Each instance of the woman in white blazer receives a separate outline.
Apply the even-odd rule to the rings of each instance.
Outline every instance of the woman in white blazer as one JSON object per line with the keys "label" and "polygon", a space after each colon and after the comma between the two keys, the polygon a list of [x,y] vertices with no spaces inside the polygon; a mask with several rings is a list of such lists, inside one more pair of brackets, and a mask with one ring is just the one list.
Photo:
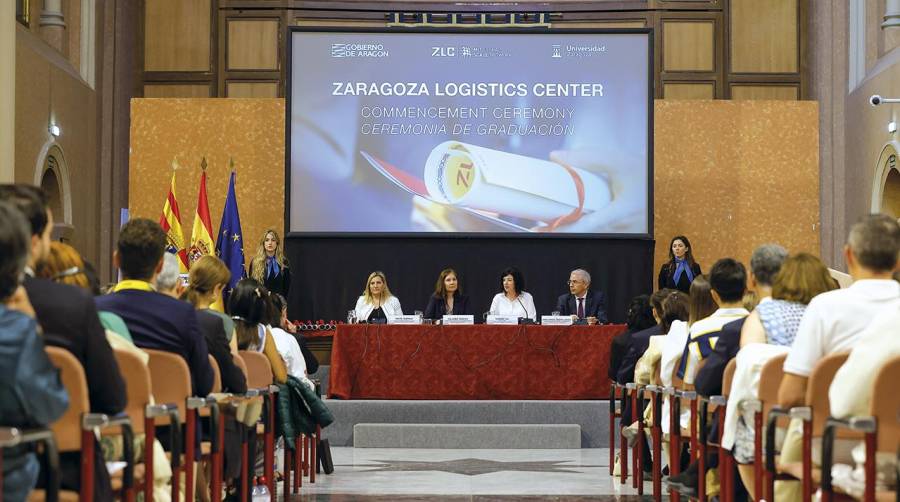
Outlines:
{"label": "woman in white blazer", "polygon": [[355,308],[356,316],[359,322],[384,322],[388,316],[395,316],[403,314],[399,300],[390,293],[384,272],[376,271],[370,274],[367,281],[367,285],[362,295],[358,298]]}

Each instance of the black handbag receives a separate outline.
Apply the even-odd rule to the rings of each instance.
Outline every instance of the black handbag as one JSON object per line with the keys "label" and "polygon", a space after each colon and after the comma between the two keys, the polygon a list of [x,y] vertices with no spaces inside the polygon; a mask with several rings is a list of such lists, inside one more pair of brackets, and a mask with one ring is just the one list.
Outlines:
{"label": "black handbag", "polygon": [[316,473],[323,472],[327,475],[334,473],[334,467],[330,448],[329,439],[319,439],[317,446],[317,454]]}

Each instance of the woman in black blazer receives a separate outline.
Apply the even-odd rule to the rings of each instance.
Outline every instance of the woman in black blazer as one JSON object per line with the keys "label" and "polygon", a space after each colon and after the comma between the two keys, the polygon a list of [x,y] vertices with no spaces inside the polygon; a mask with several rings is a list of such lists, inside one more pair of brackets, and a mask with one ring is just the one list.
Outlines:
{"label": "woman in black blazer", "polygon": [[686,236],[680,235],[673,238],[669,247],[669,261],[662,266],[658,278],[658,285],[659,289],[677,289],[689,295],[690,290],[690,286],[694,278],[702,274],[700,266],[693,258],[690,242]]}
{"label": "woman in black blazer", "polygon": [[461,290],[456,272],[452,269],[444,269],[440,274],[435,286],[435,290],[428,303],[423,316],[426,319],[441,319],[443,315],[475,315],[469,304],[469,298],[461,294]]}

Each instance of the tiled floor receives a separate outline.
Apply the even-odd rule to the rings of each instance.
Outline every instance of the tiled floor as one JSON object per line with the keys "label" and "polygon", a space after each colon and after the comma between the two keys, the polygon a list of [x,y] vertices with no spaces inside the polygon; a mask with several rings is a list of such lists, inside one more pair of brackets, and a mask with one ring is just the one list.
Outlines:
{"label": "tiled floor", "polygon": [[[452,450],[331,448],[336,471],[331,475],[321,474],[313,485],[305,482],[300,494],[288,499],[296,501],[396,501],[409,502],[423,500],[470,501],[554,500],[567,501],[594,500],[638,500],[635,489],[612,481],[608,472],[608,449],[540,450]],[[649,493],[649,485],[645,485],[645,493]]]}

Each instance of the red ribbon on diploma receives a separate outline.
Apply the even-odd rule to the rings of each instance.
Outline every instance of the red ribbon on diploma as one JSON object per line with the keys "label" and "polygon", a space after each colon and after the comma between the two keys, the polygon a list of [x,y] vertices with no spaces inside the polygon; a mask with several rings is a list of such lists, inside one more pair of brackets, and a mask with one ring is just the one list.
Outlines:
{"label": "red ribbon on diploma", "polygon": [[576,221],[582,216],[584,204],[585,196],[584,184],[582,179],[578,173],[570,166],[562,162],[556,162],[564,168],[565,168],[572,178],[578,195],[578,206],[571,212],[558,218],[546,227],[539,229],[542,232],[553,232],[558,226]]}

